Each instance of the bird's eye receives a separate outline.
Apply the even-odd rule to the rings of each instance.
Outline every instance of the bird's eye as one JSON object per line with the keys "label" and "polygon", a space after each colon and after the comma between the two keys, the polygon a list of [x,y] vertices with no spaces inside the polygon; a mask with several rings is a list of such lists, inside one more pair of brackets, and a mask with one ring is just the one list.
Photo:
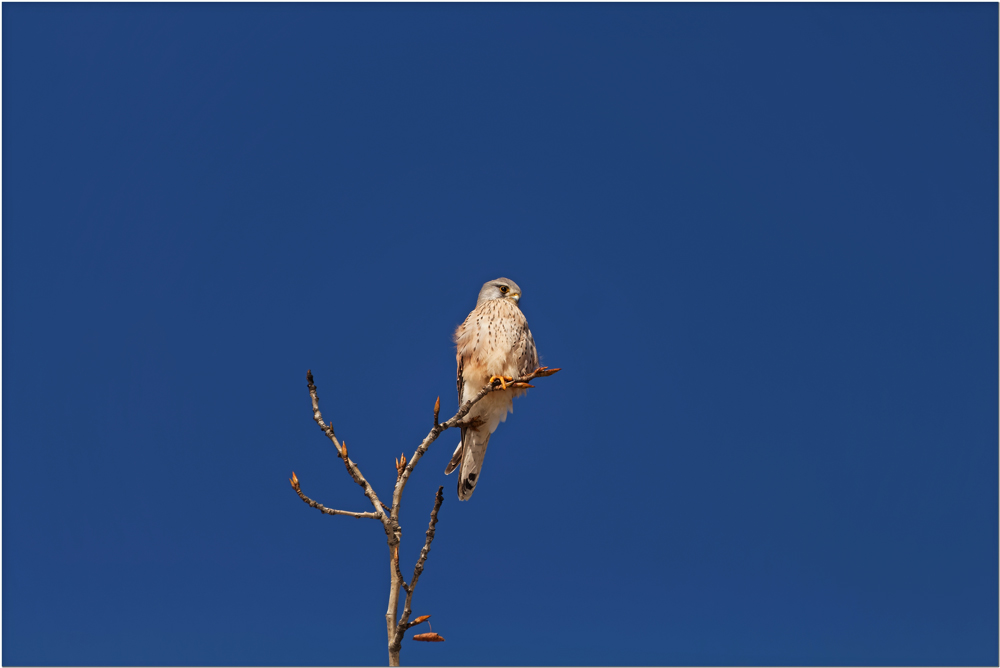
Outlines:
{"label": "bird's eye", "polygon": [[510,289],[506,286],[500,286],[500,291],[504,294],[506,294],[509,290]]}

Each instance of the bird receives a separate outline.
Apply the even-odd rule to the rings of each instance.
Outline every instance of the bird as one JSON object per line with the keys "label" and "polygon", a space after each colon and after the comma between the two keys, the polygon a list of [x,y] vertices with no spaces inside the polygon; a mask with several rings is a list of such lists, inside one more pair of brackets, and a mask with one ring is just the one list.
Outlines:
{"label": "bird", "polygon": [[460,441],[445,471],[448,475],[458,468],[458,498],[464,501],[470,499],[481,476],[485,454],[491,435],[513,409],[512,399],[526,393],[526,389],[506,386],[506,382],[530,373],[538,364],[537,350],[526,319],[520,308],[522,291],[514,281],[502,277],[485,283],[479,293],[476,306],[454,333],[456,348],[458,398],[460,407],[478,394],[485,385],[498,381],[504,390],[489,393],[475,405],[462,422]]}

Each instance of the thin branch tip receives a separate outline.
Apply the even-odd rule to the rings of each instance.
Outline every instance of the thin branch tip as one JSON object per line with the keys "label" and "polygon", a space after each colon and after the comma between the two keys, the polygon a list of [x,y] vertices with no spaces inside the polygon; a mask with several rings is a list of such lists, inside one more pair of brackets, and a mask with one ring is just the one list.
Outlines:
{"label": "thin branch tip", "polygon": [[369,518],[383,520],[383,514],[379,512],[354,512],[328,508],[310,498],[303,493],[297,476],[293,472],[293,478],[288,480],[297,494],[306,504],[328,515],[343,515],[358,518]]}

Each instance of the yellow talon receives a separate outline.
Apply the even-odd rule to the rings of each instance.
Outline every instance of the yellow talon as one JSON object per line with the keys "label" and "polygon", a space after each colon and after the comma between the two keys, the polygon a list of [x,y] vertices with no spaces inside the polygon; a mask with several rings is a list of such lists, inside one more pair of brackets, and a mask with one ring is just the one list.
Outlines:
{"label": "yellow talon", "polygon": [[507,386],[505,381],[513,381],[513,376],[499,376],[493,375],[489,380],[489,384],[492,385],[495,380],[499,380],[501,384],[502,389],[506,390]]}

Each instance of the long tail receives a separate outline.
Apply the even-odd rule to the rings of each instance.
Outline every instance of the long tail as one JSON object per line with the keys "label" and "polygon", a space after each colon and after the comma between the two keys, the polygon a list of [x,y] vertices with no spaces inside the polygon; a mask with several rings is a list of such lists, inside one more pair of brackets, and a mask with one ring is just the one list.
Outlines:
{"label": "long tail", "polygon": [[444,473],[449,474],[461,465],[458,480],[458,499],[465,501],[471,498],[479,479],[486,451],[491,434],[471,429],[463,428],[461,440],[453,455]]}

